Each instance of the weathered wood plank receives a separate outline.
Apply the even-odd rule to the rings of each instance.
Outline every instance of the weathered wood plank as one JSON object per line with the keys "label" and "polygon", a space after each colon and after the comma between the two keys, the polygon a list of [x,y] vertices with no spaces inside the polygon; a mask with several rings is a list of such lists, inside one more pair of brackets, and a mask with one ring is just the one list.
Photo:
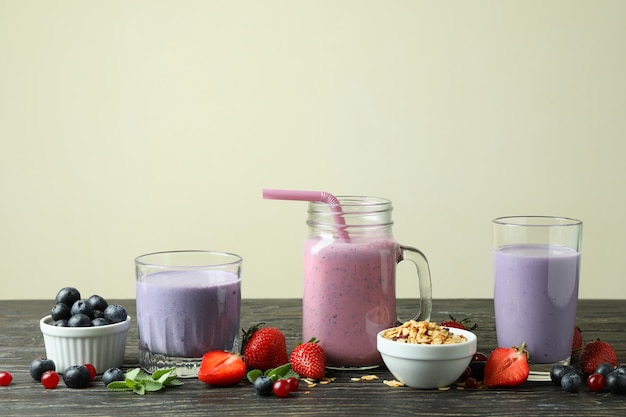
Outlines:
{"label": "weathered wood plank", "polygon": [[[519,389],[465,390],[434,391],[387,387],[380,382],[393,376],[383,367],[366,373],[378,374],[379,381],[353,382],[349,378],[361,376],[366,372],[352,371],[328,371],[336,380],[330,384],[309,389],[302,387],[298,393],[286,399],[257,397],[250,384],[243,382],[236,387],[212,388],[196,380],[184,380],[186,385],[140,396],[129,393],[115,393],[107,391],[98,378],[88,389],[67,389],[62,382],[56,390],[46,390],[28,375],[28,365],[33,358],[44,355],[45,351],[38,321],[52,307],[48,301],[0,301],[0,370],[9,370],[15,378],[9,387],[0,387],[0,416],[47,416],[51,415],[80,416],[119,415],[150,416],[158,414],[195,416],[216,414],[221,416],[278,414],[306,416],[395,415],[457,415],[461,416],[502,415],[539,415],[597,416],[626,414],[626,397],[603,393],[597,394],[586,391],[574,395],[566,393],[548,383],[527,383]],[[580,300],[578,321],[587,341],[599,337],[613,344],[621,360],[626,362],[626,322],[622,319],[626,300]],[[285,332],[289,350],[301,340],[301,301],[280,299],[271,300],[247,299],[242,302],[242,328],[262,321],[280,328]],[[492,300],[434,300],[433,320],[444,320],[450,313],[459,318],[470,316],[478,322],[479,350],[488,352],[496,346]],[[138,356],[136,326],[131,326],[125,359],[125,367],[137,367]],[[409,319],[415,300],[399,300],[399,316]],[[135,315],[134,300],[111,300],[126,306],[131,316]]]}

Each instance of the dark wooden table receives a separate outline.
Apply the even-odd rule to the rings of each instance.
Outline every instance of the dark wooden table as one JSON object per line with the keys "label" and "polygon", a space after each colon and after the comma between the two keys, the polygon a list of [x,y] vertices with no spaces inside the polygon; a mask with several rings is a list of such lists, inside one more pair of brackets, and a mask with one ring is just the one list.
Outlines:
{"label": "dark wooden table", "polygon": [[[128,392],[109,392],[98,377],[89,388],[69,389],[61,382],[56,389],[48,390],[29,376],[29,363],[36,357],[45,355],[43,339],[38,326],[39,319],[48,313],[52,303],[40,300],[0,301],[0,370],[12,372],[14,379],[9,387],[0,387],[0,416],[135,416],[174,415],[198,416],[263,415],[276,414],[306,416],[325,415],[398,415],[448,415],[469,416],[524,415],[611,416],[626,415],[626,397],[607,393],[591,393],[585,387],[579,394],[568,394],[550,383],[528,382],[517,389],[481,389],[419,390],[406,387],[394,388],[383,385],[382,380],[394,378],[384,367],[371,371],[328,371],[327,375],[336,378],[334,382],[308,389],[303,383],[297,393],[286,399],[257,396],[247,380],[234,387],[212,388],[195,379],[184,379],[184,385],[141,396]],[[600,337],[615,346],[619,360],[626,362],[626,323],[624,319],[626,300],[580,300],[577,321],[587,341]],[[261,321],[284,330],[290,351],[299,341],[301,332],[301,299],[247,299],[242,302],[242,328]],[[435,300],[432,320],[446,319],[449,313],[459,318],[470,316],[480,324],[476,331],[479,351],[490,352],[495,346],[495,330],[492,299],[472,300]],[[137,331],[133,324],[129,333],[124,367],[136,367],[138,362]],[[414,300],[399,300],[400,317],[409,318]],[[125,306],[134,318],[135,300],[110,300]],[[354,382],[350,379],[367,374],[378,374],[379,380]]]}

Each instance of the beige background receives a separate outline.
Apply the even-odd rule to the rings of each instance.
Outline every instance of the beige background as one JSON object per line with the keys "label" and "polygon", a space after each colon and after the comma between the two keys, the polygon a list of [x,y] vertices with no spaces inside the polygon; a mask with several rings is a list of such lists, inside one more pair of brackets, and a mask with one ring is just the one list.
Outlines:
{"label": "beige background", "polygon": [[[52,298],[61,286],[76,285],[86,296],[96,292],[108,298],[134,297],[134,257],[147,252],[172,249],[222,249],[244,256],[244,297],[301,297],[301,247],[305,234],[306,203],[261,200],[262,187],[317,189],[339,194],[386,196],[394,202],[395,235],[400,242],[421,248],[429,256],[435,297],[492,297],[491,224],[495,216],[518,214],[544,214],[577,217],[585,222],[580,298],[623,298],[626,288],[624,276],[626,145],[626,1],[368,1],[364,0],[164,1],[52,1],[0,0],[0,278],[2,299]],[[416,296],[407,268],[402,267],[399,291],[402,297]]]}

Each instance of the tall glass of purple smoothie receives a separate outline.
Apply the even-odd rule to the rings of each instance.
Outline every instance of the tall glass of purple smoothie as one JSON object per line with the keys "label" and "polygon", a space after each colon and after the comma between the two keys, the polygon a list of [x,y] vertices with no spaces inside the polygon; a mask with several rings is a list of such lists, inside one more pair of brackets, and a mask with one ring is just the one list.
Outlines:
{"label": "tall glass of purple smoothie", "polygon": [[498,346],[503,347],[521,346],[524,342],[528,352],[531,371],[529,380],[550,380],[550,368],[556,364],[570,364],[577,308],[582,238],[582,222],[575,219],[544,216],[497,217],[493,222],[494,249],[493,254],[494,276],[494,303]]}
{"label": "tall glass of purple smoothie", "polygon": [[142,368],[151,373],[160,369],[175,368],[178,376],[182,378],[196,377],[204,354],[211,350],[232,350],[237,348],[240,327],[241,275],[242,258],[234,254],[216,251],[191,250],[151,253],[136,258],[136,300],[139,343],[139,361]]}
{"label": "tall glass of purple smoothie", "polygon": [[[396,325],[399,320],[396,313],[396,265],[403,260],[411,261],[415,266],[417,278],[415,294],[404,294],[405,297],[419,295],[416,303],[415,320],[429,320],[432,306],[430,273],[426,257],[418,249],[398,244],[392,233],[391,202],[380,197],[338,197],[340,208],[321,202],[310,202],[307,223],[309,231],[304,247],[303,342],[316,337],[327,355],[327,365],[332,368],[348,368],[365,369],[380,366],[383,362],[376,346],[376,334],[382,330]],[[337,222],[337,216],[342,216],[341,222]]]}

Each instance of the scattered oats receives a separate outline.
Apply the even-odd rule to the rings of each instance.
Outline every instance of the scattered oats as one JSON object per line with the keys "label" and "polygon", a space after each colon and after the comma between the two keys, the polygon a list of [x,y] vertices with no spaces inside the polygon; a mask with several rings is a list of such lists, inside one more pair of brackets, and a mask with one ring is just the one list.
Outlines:
{"label": "scattered oats", "polygon": [[399,381],[395,380],[384,380],[383,383],[388,386],[393,387],[401,387],[405,385]]}
{"label": "scattered oats", "polygon": [[361,381],[361,378],[356,377],[352,377],[354,378],[350,378],[352,379],[350,380],[354,382]]}
{"label": "scattered oats", "polygon": [[410,320],[397,327],[391,328],[383,332],[382,337],[402,343],[423,344],[448,344],[461,343],[466,341],[465,337],[461,335],[456,335],[448,328],[441,326],[434,322]]}
{"label": "scattered oats", "polygon": [[335,381],[336,377],[328,378],[330,377],[325,377],[320,380],[319,381],[314,379],[308,378],[301,378],[301,380],[305,383],[306,383],[308,388],[312,388],[318,385],[318,383],[322,385],[325,385]]}
{"label": "scattered oats", "polygon": [[366,381],[370,381],[379,379],[377,375],[365,375],[360,378],[361,379]]}
{"label": "scattered oats", "polygon": [[442,391],[446,391],[451,389],[451,387],[449,386],[445,387],[439,387],[438,390]]}

